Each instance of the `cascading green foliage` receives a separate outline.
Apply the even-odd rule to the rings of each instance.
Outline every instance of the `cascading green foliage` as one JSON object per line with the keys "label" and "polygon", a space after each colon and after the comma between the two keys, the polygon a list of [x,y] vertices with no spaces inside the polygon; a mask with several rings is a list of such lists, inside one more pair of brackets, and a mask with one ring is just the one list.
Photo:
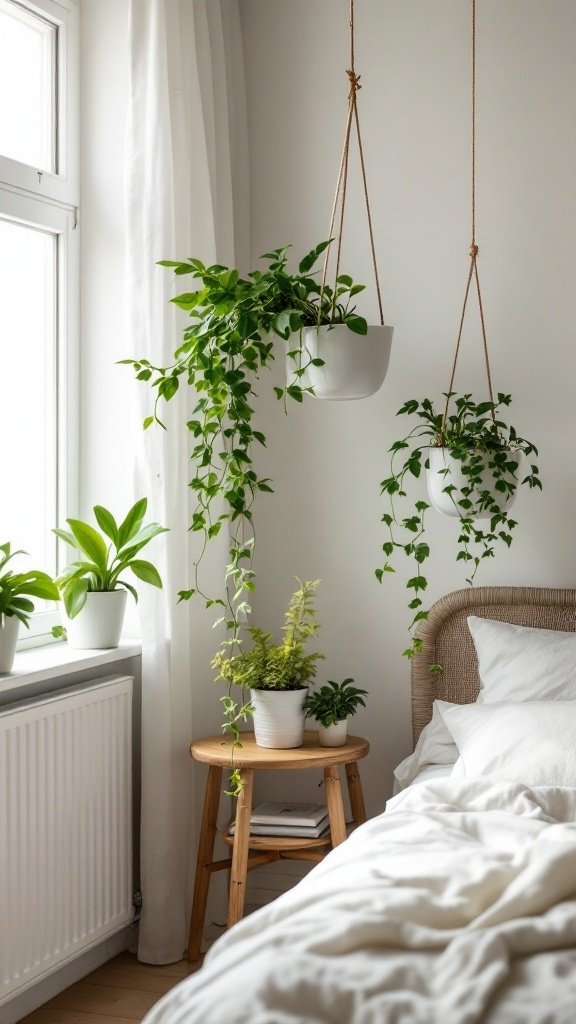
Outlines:
{"label": "cascading green foliage", "polygon": [[[192,388],[198,400],[187,426],[191,440],[192,475],[190,485],[196,498],[190,528],[200,536],[199,554],[195,562],[190,588],[179,592],[180,601],[200,595],[208,608],[215,606],[226,629],[225,645],[238,645],[250,609],[248,601],[255,585],[252,567],[254,548],[253,504],[257,494],[273,492],[273,480],[258,475],[254,467],[254,448],[266,445],[266,436],[252,424],[260,374],[274,362],[274,334],[289,342],[288,355],[294,365],[293,380],[283,388],[273,388],[286,407],[288,398],[300,403],[311,390],[299,384],[310,363],[323,366],[323,360],[309,357],[302,340],[303,328],[329,324],[345,324],[357,334],[367,334],[367,321],[356,313],[354,298],[365,288],[341,274],[334,287],[320,285],[315,268],[331,240],[320,243],[300,261],[297,274],[287,271],[289,246],[264,254],[265,267],[241,276],[238,271],[221,265],[205,266],[198,258],[184,261],[162,260],[161,265],[172,269],[177,277],[190,276],[198,286],[171,299],[191,317],[170,367],[153,366],[147,359],[121,361],[134,366],[137,379],[146,382],[155,393],[154,412],[143,421],[146,429],[154,423],[164,426],[160,414],[161,402],[173,400],[183,383]],[[226,527],[229,539],[229,556],[222,593],[206,593],[201,577],[201,565],[208,544]],[[224,702],[226,718],[225,727],[234,730],[247,713],[227,697]]]}
{"label": "cascading green foliage", "polygon": [[85,557],[68,565],[56,580],[68,616],[73,619],[82,609],[86,601],[87,593],[112,591],[121,587],[127,588],[137,602],[139,596],[134,586],[121,577],[129,570],[139,579],[160,589],[163,585],[157,570],[151,562],[136,557],[142,549],[155,537],[168,530],[155,522],[142,526],[147,508],[147,498],[142,498],[134,504],[122,522],[118,524],[109,510],[97,504],[93,510],[96,521],[102,533],[89,524],[73,518],[66,519],[70,530],[55,529],[53,533],[75,550],[79,550]]}
{"label": "cascading green foliage", "polygon": [[[429,584],[422,568],[430,555],[425,518],[430,505],[422,499],[414,501],[412,513],[404,516],[400,511],[401,499],[408,501],[407,480],[421,477],[422,470],[429,467],[428,451],[430,447],[446,448],[458,464],[466,483],[458,492],[450,480],[449,469],[443,470],[448,480],[443,490],[453,502],[458,518],[456,561],[463,561],[469,572],[467,583],[472,584],[482,560],[493,557],[497,543],[510,547],[517,522],[500,506],[486,480],[492,483],[496,495],[513,495],[519,484],[541,489],[538,467],[535,461],[530,462],[529,471],[519,483],[517,476],[518,464],[510,455],[521,451],[529,460],[537,457],[537,449],[501,419],[500,409],[511,405],[511,395],[498,393],[496,402],[487,401],[476,403],[471,394],[445,393],[445,398],[453,403],[453,411],[445,420],[443,413],[436,413],[432,401],[412,399],[404,403],[397,415],[416,416],[417,423],[408,434],[390,447],[391,458],[390,475],[381,482],[381,492],[389,496],[389,510],[382,517],[390,535],[383,545],[385,564],[376,570],[377,579],[382,582],[385,573],[393,573],[395,556],[404,555],[413,560],[415,571],[406,584],[410,596],[409,609],[414,613],[410,627],[412,644],[403,652],[409,659],[422,649],[422,641],[412,632],[428,615],[421,596]],[[478,514],[489,512],[489,518],[478,520]]]}
{"label": "cascading green foliage", "polygon": [[[213,659],[212,666],[218,673],[215,679],[225,681],[228,685],[228,695],[222,698],[227,715],[225,727],[232,737],[234,750],[240,743],[240,732],[237,724],[251,713],[252,706],[247,699],[247,689],[294,690],[305,688],[315,677],[317,662],[325,657],[322,653],[306,651],[307,643],[317,635],[319,626],[314,605],[314,595],[320,581],[302,581],[296,577],[299,586],[293,594],[284,617],[283,636],[280,644],[273,643],[272,634],[252,626],[247,630],[252,640],[252,646],[230,655],[221,649]],[[240,774],[232,764],[231,784],[232,792],[236,793],[241,786]],[[243,697],[240,711],[232,696],[233,685],[242,688]]]}
{"label": "cascading green foliage", "polygon": [[32,570],[22,573],[16,573],[6,567],[9,561],[16,556],[28,554],[22,550],[12,551],[10,542],[0,545],[0,628],[4,627],[6,619],[15,617],[29,629],[29,618],[34,610],[34,603],[30,600],[31,596],[39,599],[57,601],[59,597],[59,592],[54,582],[47,573],[37,570]]}
{"label": "cascading green foliage", "polygon": [[348,677],[340,683],[330,680],[317,691],[307,696],[304,702],[304,707],[307,717],[312,717],[326,728],[355,714],[360,706],[366,707],[364,698],[369,692],[365,690],[355,687],[353,678]]}

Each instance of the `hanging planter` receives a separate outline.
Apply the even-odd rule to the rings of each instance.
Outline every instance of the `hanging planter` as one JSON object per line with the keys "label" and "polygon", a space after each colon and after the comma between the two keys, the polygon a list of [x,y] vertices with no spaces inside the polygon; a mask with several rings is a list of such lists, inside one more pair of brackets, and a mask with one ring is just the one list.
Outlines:
{"label": "hanging planter", "polygon": [[[394,327],[385,326],[365,163],[356,96],[361,87],[360,78],[355,69],[354,0],[349,1],[350,65],[346,73],[349,81],[348,107],[343,147],[332,210],[328,237],[336,242],[336,259],[333,288],[329,289],[327,283],[331,247],[325,250],[319,305],[323,307],[325,294],[331,294],[331,311],[327,326],[318,318],[315,328],[307,328],[301,332],[298,346],[287,357],[287,386],[298,385],[318,399],[337,400],[354,400],[368,397],[378,391],[386,376]],[[350,297],[362,290],[362,286],[354,286],[350,277],[339,274],[348,181],[350,145],[353,127],[358,149],[380,321],[379,326],[368,326],[365,320],[361,331],[343,326],[338,311],[339,296],[349,290]]]}
{"label": "hanging planter", "polygon": [[[392,327],[384,325],[368,327],[365,335],[357,335],[345,325],[333,325],[307,328],[303,329],[301,351],[303,364],[307,367],[299,381],[301,388],[310,389],[314,397],[329,400],[354,400],[368,397],[376,392],[384,381],[389,361],[393,331]],[[294,373],[294,366],[289,358],[288,377]]]}
{"label": "hanging planter", "polygon": [[440,514],[454,518],[461,518],[463,512],[476,520],[490,519],[495,513],[509,512],[516,499],[519,469],[522,461],[522,452],[505,447],[485,452],[480,449],[474,449],[460,458],[447,447],[431,447],[428,454],[427,487],[430,504]]}
{"label": "hanging planter", "polygon": [[[476,2],[472,0],[472,236],[469,267],[448,391],[444,393],[444,411],[436,412],[432,398],[407,400],[398,413],[414,417],[416,422],[410,432],[392,445],[389,476],[382,481],[381,489],[389,498],[389,510],[381,517],[389,532],[383,547],[385,562],[375,573],[381,583],[385,574],[395,572],[395,555],[407,556],[413,564],[413,571],[406,583],[412,615],[410,646],[402,653],[411,658],[422,649],[422,640],[415,632],[420,622],[428,617],[422,596],[428,584],[422,567],[430,555],[429,533],[426,514],[431,505],[435,511],[457,520],[456,557],[468,570],[467,583],[472,584],[482,560],[494,557],[497,546],[510,547],[516,522],[509,514],[520,485],[542,489],[535,459],[537,448],[502,420],[502,409],[510,405],[512,396],[500,393],[494,396],[481,291],[477,265],[478,249],[476,242]],[[453,389],[468,300],[472,281],[477,295],[489,400],[477,402],[471,393],[457,396]],[[401,500],[408,500],[408,480],[420,477],[426,469],[429,503],[417,496],[411,509],[400,510]],[[529,460],[525,475],[521,467],[524,456]]]}

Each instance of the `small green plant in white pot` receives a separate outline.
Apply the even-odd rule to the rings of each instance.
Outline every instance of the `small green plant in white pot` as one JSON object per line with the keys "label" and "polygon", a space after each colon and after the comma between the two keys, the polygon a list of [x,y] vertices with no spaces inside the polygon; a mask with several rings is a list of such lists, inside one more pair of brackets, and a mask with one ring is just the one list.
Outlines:
{"label": "small green plant in white pot", "polygon": [[137,602],[138,596],[135,586],[124,578],[128,570],[139,580],[160,588],[162,583],[159,573],[152,563],[136,556],[153,538],[166,531],[165,527],[153,522],[143,527],[143,522],[147,508],[147,498],[141,498],[130,510],[123,521],[118,525],[111,512],[102,506],[94,506],[93,512],[101,533],[91,525],[75,518],[66,519],[70,530],[55,529],[53,533],[84,556],[68,565],[56,580],[64,606],[65,625],[68,642],[75,649],[97,649],[117,647],[120,641],[126,602],[126,593],[130,592]]}
{"label": "small green plant in white pot", "polygon": [[29,618],[34,609],[32,597],[57,601],[59,597],[58,589],[50,576],[40,570],[32,570],[22,573],[16,573],[6,567],[9,561],[16,556],[27,553],[21,550],[12,552],[10,543],[0,544],[0,675],[10,672],[13,665],[20,623],[29,628]]}
{"label": "small green plant in white pot", "polygon": [[[256,742],[260,746],[277,749],[298,747],[303,743],[304,725],[303,705],[310,683],[316,675],[316,662],[325,656],[317,652],[306,652],[306,645],[317,633],[319,627],[313,603],[314,593],[320,581],[302,581],[297,578],[299,586],[292,596],[286,613],[281,644],[272,643],[272,634],[251,626],[248,631],[252,640],[252,647],[230,657],[219,651],[213,661],[213,667],[219,670],[218,679],[229,683],[229,693],[224,702],[231,701],[231,687],[235,685],[250,691],[250,704],[244,703],[244,709],[253,713]],[[225,728],[230,729],[228,713]],[[238,741],[240,732],[233,736]]]}
{"label": "small green plant in white pot", "polygon": [[304,709],[306,716],[315,719],[318,723],[319,741],[322,746],[342,746],[346,742],[348,719],[356,713],[360,706],[365,707],[366,690],[354,686],[354,679],[347,678],[340,683],[330,680],[316,692],[307,696],[304,702]]}

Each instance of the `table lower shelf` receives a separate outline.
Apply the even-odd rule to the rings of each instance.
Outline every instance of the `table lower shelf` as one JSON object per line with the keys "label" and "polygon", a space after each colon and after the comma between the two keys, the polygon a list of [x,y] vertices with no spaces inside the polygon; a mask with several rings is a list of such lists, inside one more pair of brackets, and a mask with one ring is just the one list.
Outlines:
{"label": "table lower shelf", "polygon": [[[248,842],[249,849],[258,850],[267,850],[286,851],[312,849],[318,849],[332,846],[330,831],[327,834],[319,838],[310,838],[264,835],[250,835]],[[233,847],[235,837],[226,830],[219,832],[220,837],[227,845]],[[357,827],[360,822],[352,821],[346,823],[347,834]]]}

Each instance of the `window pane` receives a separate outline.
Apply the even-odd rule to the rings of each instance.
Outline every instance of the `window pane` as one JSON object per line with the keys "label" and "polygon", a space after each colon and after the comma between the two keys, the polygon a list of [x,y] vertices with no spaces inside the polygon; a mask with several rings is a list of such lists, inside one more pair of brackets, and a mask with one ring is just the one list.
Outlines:
{"label": "window pane", "polygon": [[55,572],[55,539],[51,532],[57,512],[56,450],[57,434],[56,385],[56,307],[57,239],[54,234],[0,218],[0,436],[3,440],[0,446],[0,544],[8,541],[29,553],[31,559],[22,560],[21,568],[35,568]]}
{"label": "window pane", "polygon": [[55,172],[55,77],[56,27],[38,16],[31,14],[9,0],[0,0],[0,154],[42,170]]}

